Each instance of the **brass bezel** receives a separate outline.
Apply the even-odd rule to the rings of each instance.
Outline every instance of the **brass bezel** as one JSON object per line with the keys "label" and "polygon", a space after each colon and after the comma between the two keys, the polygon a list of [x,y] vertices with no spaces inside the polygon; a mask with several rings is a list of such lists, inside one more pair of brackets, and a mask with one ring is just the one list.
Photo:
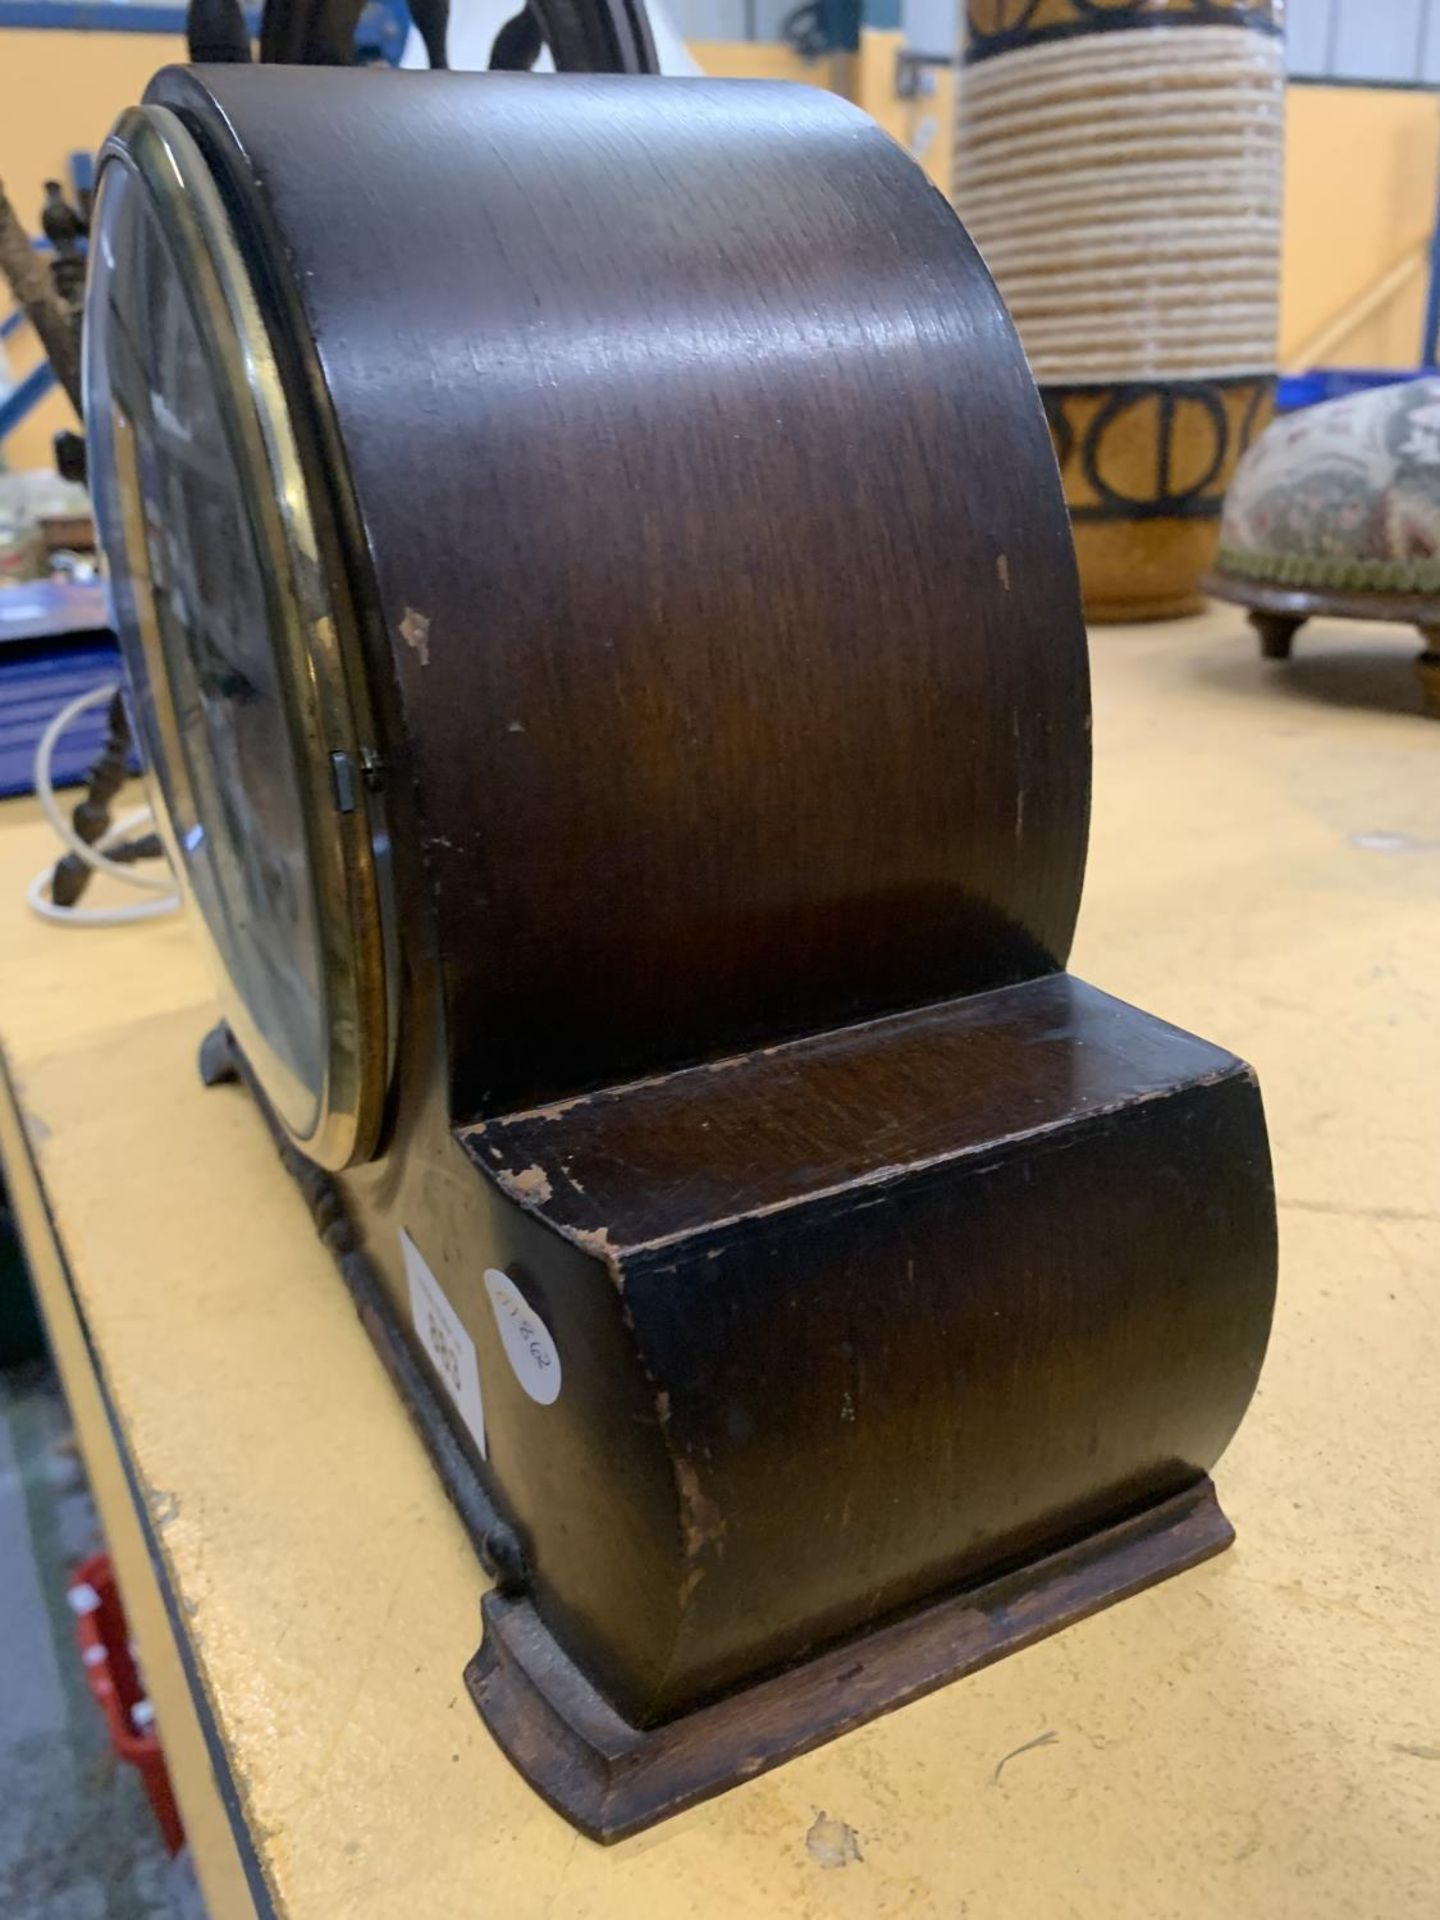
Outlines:
{"label": "brass bezel", "polygon": [[[145,191],[176,262],[216,380],[217,400],[243,472],[256,477],[245,503],[267,581],[292,750],[299,780],[322,964],[326,1063],[318,1097],[279,1059],[231,979],[217,941],[197,906],[189,911],[215,972],[227,1021],[272,1107],[297,1147],[320,1166],[335,1172],[372,1156],[378,1135],[389,1068],[384,915],[376,850],[385,846],[384,822],[363,773],[376,759],[353,614],[338,567],[327,558],[279,364],[239,243],[204,156],[175,113],[149,105],[125,113],[102,150],[97,183],[96,233],[110,169],[122,166]],[[183,876],[186,864],[157,779],[150,781],[157,815],[175,869]],[[153,684],[162,734],[175,732],[170,690],[162,673]],[[335,755],[348,761],[347,811],[337,790]],[[166,774],[187,795],[190,781],[182,756]]]}

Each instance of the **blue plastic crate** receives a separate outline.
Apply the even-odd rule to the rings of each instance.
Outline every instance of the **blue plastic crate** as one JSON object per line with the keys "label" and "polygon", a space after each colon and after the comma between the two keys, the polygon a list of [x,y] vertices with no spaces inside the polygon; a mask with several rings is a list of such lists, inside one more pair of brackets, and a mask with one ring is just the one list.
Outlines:
{"label": "blue plastic crate", "polygon": [[[78,695],[121,678],[120,652],[106,621],[104,589],[53,582],[28,582],[0,589],[0,798],[32,791],[34,755],[41,736],[55,714]],[[100,752],[105,734],[105,707],[98,705],[75,720],[57,745],[52,771],[57,787],[79,784]]]}
{"label": "blue plastic crate", "polygon": [[1437,369],[1384,369],[1316,368],[1302,374],[1282,376],[1277,383],[1276,412],[1284,413],[1365,390],[1413,380]]}

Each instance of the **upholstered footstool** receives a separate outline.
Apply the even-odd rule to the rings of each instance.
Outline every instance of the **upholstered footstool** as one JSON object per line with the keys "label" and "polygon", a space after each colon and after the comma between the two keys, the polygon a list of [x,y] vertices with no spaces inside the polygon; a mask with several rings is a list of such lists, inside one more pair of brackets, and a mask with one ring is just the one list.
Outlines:
{"label": "upholstered footstool", "polygon": [[1273,422],[1243,457],[1225,500],[1217,565],[1205,584],[1211,593],[1248,607],[1266,659],[1287,659],[1295,633],[1313,615],[1408,623],[1417,626],[1425,643],[1416,663],[1429,716],[1440,719],[1440,378],[1420,378],[1316,405]]}

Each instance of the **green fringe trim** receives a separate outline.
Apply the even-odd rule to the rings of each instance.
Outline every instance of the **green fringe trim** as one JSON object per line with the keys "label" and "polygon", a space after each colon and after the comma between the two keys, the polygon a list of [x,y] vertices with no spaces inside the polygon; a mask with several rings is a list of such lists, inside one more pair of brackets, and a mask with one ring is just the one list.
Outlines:
{"label": "green fringe trim", "polygon": [[1271,553],[1221,546],[1218,555],[1219,570],[1233,576],[1249,578],[1304,590],[1368,591],[1402,593],[1440,593],[1440,558],[1403,560]]}

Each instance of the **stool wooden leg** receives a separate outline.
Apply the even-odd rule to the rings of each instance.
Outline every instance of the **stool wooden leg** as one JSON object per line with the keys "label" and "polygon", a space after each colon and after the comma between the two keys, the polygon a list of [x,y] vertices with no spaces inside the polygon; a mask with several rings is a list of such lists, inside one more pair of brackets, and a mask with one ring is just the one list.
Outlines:
{"label": "stool wooden leg", "polygon": [[1421,685],[1426,715],[1440,721],[1440,629],[1420,629],[1426,645],[1416,659],[1415,666]]}
{"label": "stool wooden leg", "polygon": [[1294,633],[1304,624],[1304,618],[1264,611],[1257,609],[1250,612],[1249,621],[1259,636],[1261,656],[1268,660],[1284,660],[1290,657]]}

